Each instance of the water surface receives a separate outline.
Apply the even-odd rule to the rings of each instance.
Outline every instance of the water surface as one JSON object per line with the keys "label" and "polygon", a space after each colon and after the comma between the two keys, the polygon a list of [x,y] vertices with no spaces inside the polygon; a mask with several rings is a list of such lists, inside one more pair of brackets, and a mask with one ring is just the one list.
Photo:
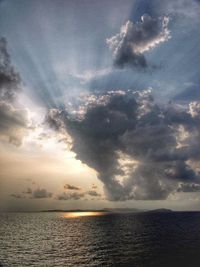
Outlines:
{"label": "water surface", "polygon": [[179,266],[196,267],[200,267],[200,213],[196,212],[181,212],[150,214],[110,214],[106,213],[96,214],[77,214],[78,216],[67,213],[52,213],[9,213],[0,215],[0,262],[2,266],[9,267],[17,266],[22,267],[26,266],[49,267],[64,266],[71,267],[106,266],[127,267],[131,266],[140,267],[156,266],[163,267]]}

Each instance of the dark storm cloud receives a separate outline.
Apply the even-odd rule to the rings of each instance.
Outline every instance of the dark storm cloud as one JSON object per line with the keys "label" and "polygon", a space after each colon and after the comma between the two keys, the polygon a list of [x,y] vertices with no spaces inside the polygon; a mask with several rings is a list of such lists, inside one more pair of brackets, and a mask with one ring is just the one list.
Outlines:
{"label": "dark storm cloud", "polygon": [[[98,172],[98,178],[103,182],[106,195],[109,200],[120,201],[131,199],[144,199],[142,200],[166,199],[170,193],[177,191],[178,183],[196,184],[200,184],[200,177],[198,173],[188,161],[199,161],[199,143],[200,137],[199,132],[200,120],[198,119],[199,113],[198,105],[193,103],[188,109],[170,104],[165,106],[160,106],[154,103],[153,99],[149,92],[132,93],[128,92],[124,93],[113,93],[106,97],[106,101],[103,103],[96,102],[89,106],[82,118],[73,118],[65,111],[54,110],[50,111],[47,120],[54,129],[65,131],[72,136],[73,140],[72,150],[76,153],[77,158]],[[62,198],[71,198],[67,194]]]}
{"label": "dark storm cloud", "polygon": [[125,25],[121,28],[120,32],[111,38],[107,39],[107,43],[112,51],[114,59],[114,65],[119,68],[128,67],[134,67],[144,69],[148,67],[148,64],[144,55],[144,51],[145,52],[152,49],[161,43],[167,41],[170,37],[170,33],[168,29],[168,25],[169,19],[166,17],[155,19],[148,15],[143,15],[140,22],[134,23],[128,20]]}
{"label": "dark storm cloud", "polygon": [[177,191],[180,192],[189,192],[187,193],[192,192],[200,192],[200,184],[190,183],[192,184],[185,183],[181,183],[178,188]]}
{"label": "dark storm cloud", "polygon": [[66,184],[64,185],[64,189],[69,190],[79,190],[77,191],[82,190],[80,188],[72,185]]}
{"label": "dark storm cloud", "polygon": [[16,71],[11,62],[11,59],[7,49],[7,43],[5,38],[0,38],[0,100],[0,137],[17,146],[19,146],[22,142],[22,140],[25,135],[28,128],[28,118],[26,110],[20,110],[19,108],[15,108],[15,102],[17,95],[20,90],[21,84],[21,80],[19,75]]}
{"label": "dark storm cloud", "polygon": [[19,90],[21,82],[19,74],[16,71],[12,65],[11,62],[10,56],[7,50],[7,43],[5,38],[0,38],[0,96],[1,100],[12,101],[15,97],[17,91]]}
{"label": "dark storm cloud", "polygon": [[4,139],[17,146],[19,146],[22,142],[23,137],[25,136],[28,129],[27,123],[28,124],[27,114],[26,110],[15,109],[12,105],[13,104],[9,104],[4,101],[0,101],[0,136]]}
{"label": "dark storm cloud", "polygon": [[165,174],[171,179],[180,181],[181,180],[187,182],[192,182],[197,181],[195,182],[200,182],[200,176],[189,166],[184,162],[182,161],[174,161],[170,166],[170,167],[165,170]]}

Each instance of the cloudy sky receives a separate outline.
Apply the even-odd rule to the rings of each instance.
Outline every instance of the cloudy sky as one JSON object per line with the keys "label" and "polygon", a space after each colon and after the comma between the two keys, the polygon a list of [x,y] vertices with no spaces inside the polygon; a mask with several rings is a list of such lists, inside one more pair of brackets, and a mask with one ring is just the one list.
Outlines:
{"label": "cloudy sky", "polygon": [[200,89],[199,68],[200,52],[200,1],[194,0],[45,0],[0,0],[0,174],[0,210],[76,209],[97,209],[107,207],[127,207],[147,209],[164,207],[179,210],[200,210]]}

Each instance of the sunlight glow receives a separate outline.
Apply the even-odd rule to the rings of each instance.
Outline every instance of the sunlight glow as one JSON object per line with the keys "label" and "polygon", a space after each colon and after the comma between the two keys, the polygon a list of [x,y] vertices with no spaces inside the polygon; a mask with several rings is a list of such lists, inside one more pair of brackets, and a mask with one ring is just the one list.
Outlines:
{"label": "sunlight glow", "polygon": [[108,214],[104,212],[95,212],[97,211],[86,212],[82,211],[84,212],[69,212],[62,214],[62,218],[76,218],[83,217],[98,216],[104,216]]}

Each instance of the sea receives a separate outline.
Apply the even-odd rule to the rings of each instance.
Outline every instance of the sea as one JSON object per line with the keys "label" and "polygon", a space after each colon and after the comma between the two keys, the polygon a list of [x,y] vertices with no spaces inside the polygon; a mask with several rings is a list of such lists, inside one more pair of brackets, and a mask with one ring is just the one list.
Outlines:
{"label": "sea", "polygon": [[23,267],[27,266],[42,267],[95,267],[99,266],[108,267],[179,267],[200,267],[200,212],[138,213],[139,214],[127,213],[104,213],[98,212],[94,213],[90,212],[84,214],[80,212],[75,213],[55,212],[33,212],[31,213],[4,213],[0,214],[0,266],[7,267]]}

